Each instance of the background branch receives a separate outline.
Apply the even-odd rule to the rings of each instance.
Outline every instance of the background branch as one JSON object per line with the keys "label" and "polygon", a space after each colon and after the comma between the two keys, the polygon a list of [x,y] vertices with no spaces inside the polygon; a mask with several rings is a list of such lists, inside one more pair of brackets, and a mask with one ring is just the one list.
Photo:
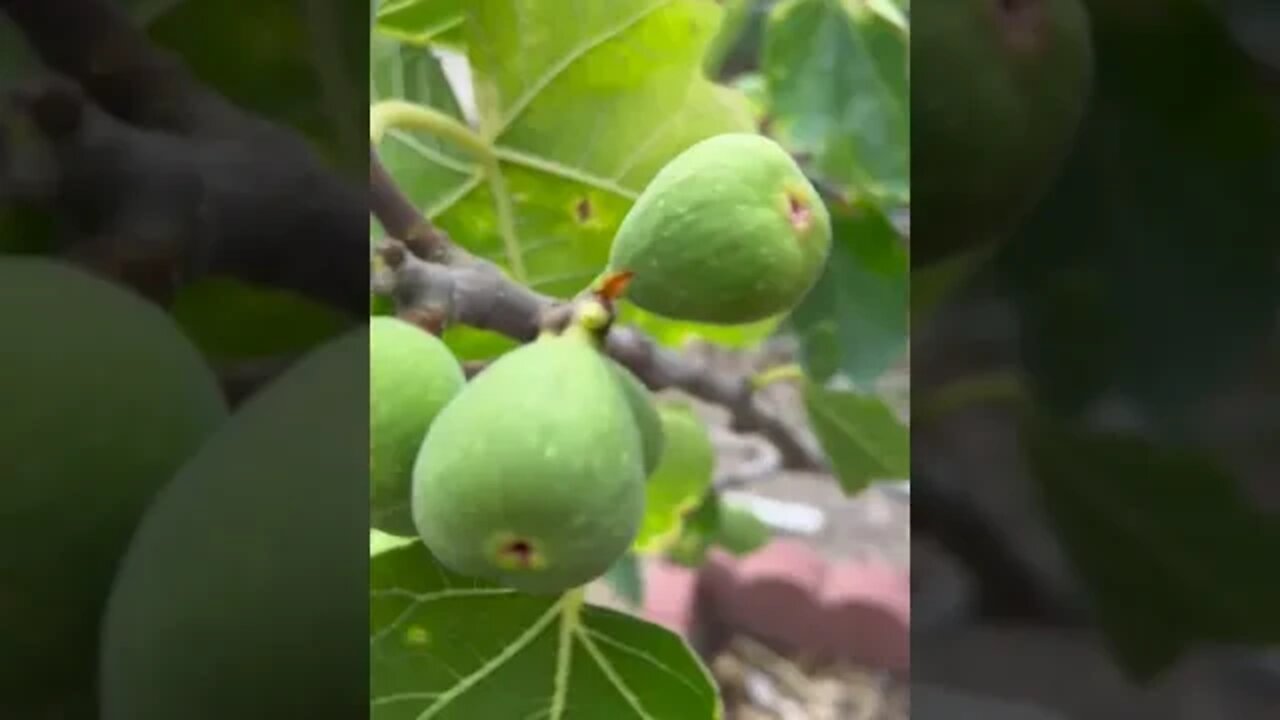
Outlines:
{"label": "background branch", "polygon": [[238,107],[195,79],[178,57],[153,45],[118,3],[101,0],[0,0],[0,6],[51,73],[13,93],[3,109],[29,120],[51,152],[47,197],[23,200],[52,212],[59,224],[59,252],[166,305],[180,287],[204,276],[218,275],[295,292],[345,312],[356,323],[367,313],[367,275],[358,268],[367,260],[367,203],[361,177],[345,178],[325,166],[299,134]]}
{"label": "background branch", "polygon": [[[377,250],[384,267],[374,281],[375,290],[393,297],[398,313],[414,318],[422,315],[493,331],[526,343],[536,337],[546,319],[566,302],[535,292],[509,279],[496,265],[463,252],[418,212],[382,167],[375,150],[371,150],[371,211],[391,238],[381,242]],[[731,413],[733,430],[762,435],[778,448],[785,468],[811,470],[824,468],[824,460],[803,442],[792,428],[760,402],[750,376],[725,376],[665,348],[634,327],[615,325],[609,332],[606,347],[608,354],[635,374],[650,390],[678,389],[703,400],[725,407]]]}

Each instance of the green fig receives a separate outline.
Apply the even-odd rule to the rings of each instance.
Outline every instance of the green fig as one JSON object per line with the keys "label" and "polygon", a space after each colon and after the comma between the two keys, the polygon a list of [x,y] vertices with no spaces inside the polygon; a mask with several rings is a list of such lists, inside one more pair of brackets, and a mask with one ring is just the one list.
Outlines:
{"label": "green fig", "polygon": [[441,409],[462,390],[466,382],[462,367],[444,343],[435,336],[411,324],[392,317],[373,317],[369,323],[370,362],[370,510],[372,527],[394,535],[411,536],[417,535],[410,509],[413,466],[428,428]]}
{"label": "green fig", "polygon": [[659,466],[649,478],[646,488],[646,513],[634,546],[637,552],[648,554],[665,550],[679,538],[686,516],[697,508],[712,483],[716,459],[714,446],[706,426],[688,405],[667,403],[659,406],[658,412],[666,444]]}
{"label": "green fig", "polygon": [[651,393],[635,376],[629,369],[614,363],[615,370],[619,377],[639,431],[642,443],[642,458],[645,477],[651,476],[658,466],[664,453],[665,441],[664,427],[658,411],[653,402]]}
{"label": "green fig", "polygon": [[745,324],[783,313],[797,305],[817,281],[831,248],[830,216],[818,193],[790,155],[775,142],[761,135],[729,132],[696,143],[667,163],[654,177],[626,215],[614,239],[607,272],[632,272],[626,297],[637,306],[655,314],[679,320],[717,324]]}
{"label": "green fig", "polygon": [[195,346],[162,310],[130,291],[69,265],[37,257],[0,258],[0,284],[5,300],[0,306],[0,375],[3,385],[0,418],[0,717],[36,717],[35,706],[91,689],[98,646],[98,620],[130,537],[152,498],[228,416],[222,389]]}
{"label": "green fig", "polygon": [[101,720],[199,720],[368,717],[368,576],[365,387],[360,376],[370,347],[363,327],[317,347],[275,381],[251,397],[193,456],[152,503],[130,544],[105,611],[99,679]]}
{"label": "green fig", "polygon": [[555,593],[580,586],[603,574],[629,548],[642,518],[645,492],[642,442],[633,411],[612,361],[600,353],[585,331],[575,325],[560,335],[547,334],[500,357],[473,379],[433,422],[415,464],[412,507],[415,524],[425,543],[438,560],[455,571],[530,593]]}
{"label": "green fig", "polygon": [[1046,192],[1071,148],[1090,95],[1094,55],[1087,12],[1078,0],[922,0],[912,12],[912,259],[918,268],[964,253],[992,246],[1004,240]]}

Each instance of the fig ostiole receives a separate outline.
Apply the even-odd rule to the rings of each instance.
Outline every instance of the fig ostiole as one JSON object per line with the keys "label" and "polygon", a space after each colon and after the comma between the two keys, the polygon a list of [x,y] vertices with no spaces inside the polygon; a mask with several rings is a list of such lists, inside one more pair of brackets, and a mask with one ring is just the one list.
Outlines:
{"label": "fig ostiole", "polygon": [[638,531],[644,508],[645,451],[635,412],[617,370],[587,329],[573,324],[561,334],[546,333],[497,359],[481,372],[435,417],[422,445],[413,472],[412,512],[417,532],[439,561],[454,571],[532,594],[556,593],[578,588],[603,574],[626,551]]}
{"label": "fig ostiole", "polygon": [[831,224],[829,214],[818,192],[793,159],[779,144],[761,135],[730,132],[700,141],[673,158],[655,175],[625,217],[615,236],[606,272],[631,272],[626,298],[648,312],[673,319],[714,324],[745,324],[781,314],[797,305],[817,281],[831,249]]}
{"label": "fig ostiole", "polygon": [[370,520],[373,528],[395,535],[412,536],[417,535],[410,509],[413,467],[429,426],[441,409],[461,391],[466,381],[462,367],[443,341],[419,327],[393,317],[372,317],[369,326],[370,354]]}

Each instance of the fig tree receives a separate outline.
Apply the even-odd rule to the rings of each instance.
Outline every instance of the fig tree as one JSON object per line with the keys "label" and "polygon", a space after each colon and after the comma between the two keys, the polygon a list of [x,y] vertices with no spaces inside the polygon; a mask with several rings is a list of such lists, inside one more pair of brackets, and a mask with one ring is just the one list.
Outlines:
{"label": "fig tree", "polygon": [[547,334],[500,357],[478,375],[435,417],[415,464],[412,506],[415,524],[426,545],[441,562],[457,572],[531,593],[554,593],[580,586],[602,574],[625,552],[638,531],[644,509],[644,451],[633,408],[614,365],[581,327],[573,326],[560,335]]}
{"label": "fig tree", "polygon": [[632,271],[626,297],[641,309],[669,318],[717,324],[739,324],[758,321],[787,311],[796,305],[817,281],[830,250],[831,230],[829,214],[818,193],[790,155],[775,142],[762,135],[729,132],[696,143],[663,166],[626,215],[613,242],[608,272]]}
{"label": "fig tree", "polygon": [[130,544],[105,611],[99,680],[102,720],[197,720],[368,717],[367,475],[365,438],[367,334],[363,327],[315,349],[274,382],[250,398],[176,475],[151,505]]}
{"label": "fig tree", "polygon": [[220,386],[195,347],[162,310],[130,291],[72,266],[37,257],[0,258],[0,331],[0,384],[0,611],[0,707],[18,716],[35,716],[34,705],[91,685],[98,645],[98,621],[121,556],[148,502],[225,418],[227,410]]}
{"label": "fig tree", "polygon": [[921,0],[913,10],[912,75],[912,263],[925,266],[967,251],[988,247],[1004,239],[1040,198],[1056,176],[1076,134],[1090,92],[1093,56],[1088,17],[1079,0]]}
{"label": "fig tree", "polygon": [[370,350],[369,364],[370,382],[370,510],[372,527],[394,535],[416,536],[410,509],[413,465],[429,426],[438,413],[463,387],[466,381],[461,365],[442,341],[435,336],[411,324],[392,317],[371,317],[369,328]]}

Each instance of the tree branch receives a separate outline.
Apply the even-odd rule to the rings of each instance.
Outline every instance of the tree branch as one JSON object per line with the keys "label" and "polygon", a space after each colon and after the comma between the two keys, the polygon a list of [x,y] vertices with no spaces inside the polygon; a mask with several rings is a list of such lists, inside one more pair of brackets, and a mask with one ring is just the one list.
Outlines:
{"label": "tree branch", "polygon": [[[371,151],[371,210],[391,238],[382,242],[377,251],[384,266],[373,278],[374,291],[392,297],[400,315],[437,317],[448,324],[457,323],[500,333],[525,343],[535,338],[548,319],[567,303],[536,292],[509,279],[496,265],[463,252],[416,210],[383,169],[375,151]],[[606,353],[633,372],[651,390],[675,388],[706,401],[723,406],[731,413],[733,430],[761,434],[778,448],[784,466],[794,469],[820,469],[826,463],[799,439],[791,427],[759,402],[749,376],[725,376],[662,347],[637,328],[614,325],[607,336]]]}
{"label": "tree branch", "polygon": [[154,47],[117,4],[103,0],[0,0],[0,5],[53,75],[15,93],[8,108],[31,120],[53,158],[48,198],[28,200],[53,210],[66,240],[60,251],[166,305],[179,286],[204,276],[220,275],[294,291],[347,313],[355,322],[367,312],[367,202],[360,178],[343,178],[323,165],[299,134],[237,107],[212,90],[200,84],[177,57]]}

